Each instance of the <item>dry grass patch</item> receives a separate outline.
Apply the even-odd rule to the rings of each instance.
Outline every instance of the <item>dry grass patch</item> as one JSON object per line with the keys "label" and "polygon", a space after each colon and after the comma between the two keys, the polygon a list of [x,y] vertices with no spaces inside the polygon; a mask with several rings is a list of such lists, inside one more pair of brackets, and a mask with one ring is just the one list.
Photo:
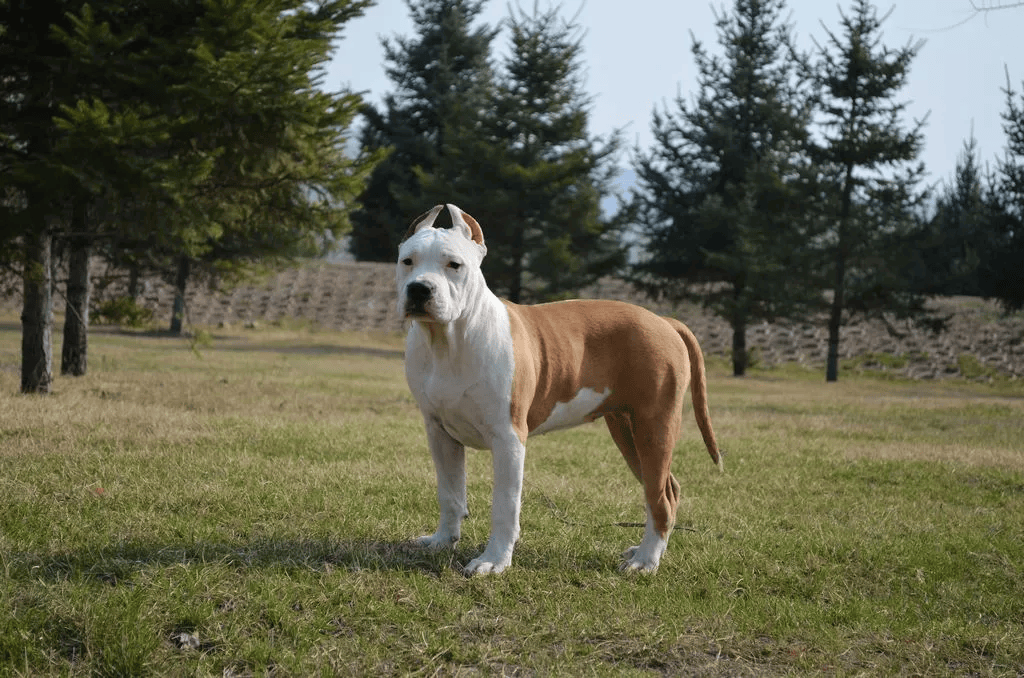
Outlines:
{"label": "dry grass patch", "polygon": [[852,379],[834,385],[797,379],[751,378],[740,380],[719,379],[713,386],[715,403],[726,410],[714,418],[716,427],[727,428],[735,435],[813,447],[824,454],[838,454],[852,458],[942,461],[967,465],[995,466],[1024,471],[1024,396],[1024,384],[1016,396],[961,382],[956,389],[933,383],[930,388],[915,382],[884,382],[868,379]]}

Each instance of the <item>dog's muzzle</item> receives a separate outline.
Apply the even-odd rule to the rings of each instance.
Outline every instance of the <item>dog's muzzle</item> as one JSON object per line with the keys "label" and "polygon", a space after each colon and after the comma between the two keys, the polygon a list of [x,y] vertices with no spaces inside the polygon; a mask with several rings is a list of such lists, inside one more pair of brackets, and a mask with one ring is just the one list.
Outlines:
{"label": "dog's muzzle", "polygon": [[415,281],[409,283],[406,287],[405,316],[424,316],[428,315],[426,307],[433,294],[433,290],[431,286],[423,282]]}

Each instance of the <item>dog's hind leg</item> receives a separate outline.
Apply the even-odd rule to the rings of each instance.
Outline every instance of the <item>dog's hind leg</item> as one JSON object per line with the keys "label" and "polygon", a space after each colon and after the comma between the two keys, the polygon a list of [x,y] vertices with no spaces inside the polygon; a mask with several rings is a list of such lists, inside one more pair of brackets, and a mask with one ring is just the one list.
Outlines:
{"label": "dog's hind leg", "polygon": [[642,482],[640,459],[638,455],[633,437],[629,415],[625,412],[605,414],[605,422],[612,437],[619,449],[625,461],[636,478]]}
{"label": "dog's hind leg", "polygon": [[678,416],[675,422],[667,422],[660,428],[635,420],[631,429],[641,470],[640,476],[646,500],[647,516],[644,537],[640,544],[626,551],[624,557],[623,570],[647,572],[656,572],[674,525],[680,490],[679,484],[670,471],[672,455],[679,429]]}

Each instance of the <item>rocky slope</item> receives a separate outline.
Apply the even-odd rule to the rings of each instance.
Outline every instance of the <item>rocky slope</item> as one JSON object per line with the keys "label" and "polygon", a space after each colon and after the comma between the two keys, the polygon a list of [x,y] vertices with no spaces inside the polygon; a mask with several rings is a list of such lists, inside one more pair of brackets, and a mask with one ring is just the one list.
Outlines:
{"label": "rocky slope", "polygon": [[[393,264],[317,262],[273,275],[258,283],[239,286],[224,293],[197,287],[190,291],[187,301],[187,322],[200,327],[272,323],[288,318],[331,329],[400,332],[402,323],[396,308]],[[1024,314],[1003,315],[994,303],[974,298],[936,298],[931,304],[950,318],[948,331],[938,336],[905,322],[855,322],[843,328],[839,355],[862,369],[876,369],[922,379],[964,376],[983,380],[998,375],[1024,379]],[[747,342],[754,361],[769,366],[792,362],[817,367],[824,365],[828,332],[823,323],[763,323],[749,327]],[[588,289],[584,296],[621,299],[637,302],[663,314],[674,314],[691,327],[708,355],[729,356],[732,333],[726,322],[691,304],[676,308],[639,299],[626,284],[612,280]],[[173,296],[170,286],[150,279],[139,301],[154,312],[155,321],[164,326],[169,322]],[[101,299],[124,293],[124,280],[114,279],[99,292]],[[5,300],[8,310],[17,310],[17,300]]]}

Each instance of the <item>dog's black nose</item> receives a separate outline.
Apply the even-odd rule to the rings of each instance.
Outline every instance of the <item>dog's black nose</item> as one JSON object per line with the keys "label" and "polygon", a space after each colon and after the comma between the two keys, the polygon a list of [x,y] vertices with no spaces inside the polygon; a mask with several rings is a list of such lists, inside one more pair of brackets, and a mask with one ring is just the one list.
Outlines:
{"label": "dog's black nose", "polygon": [[408,284],[406,290],[407,301],[411,304],[417,305],[421,305],[429,299],[432,293],[432,288],[428,285],[422,282],[415,281]]}

